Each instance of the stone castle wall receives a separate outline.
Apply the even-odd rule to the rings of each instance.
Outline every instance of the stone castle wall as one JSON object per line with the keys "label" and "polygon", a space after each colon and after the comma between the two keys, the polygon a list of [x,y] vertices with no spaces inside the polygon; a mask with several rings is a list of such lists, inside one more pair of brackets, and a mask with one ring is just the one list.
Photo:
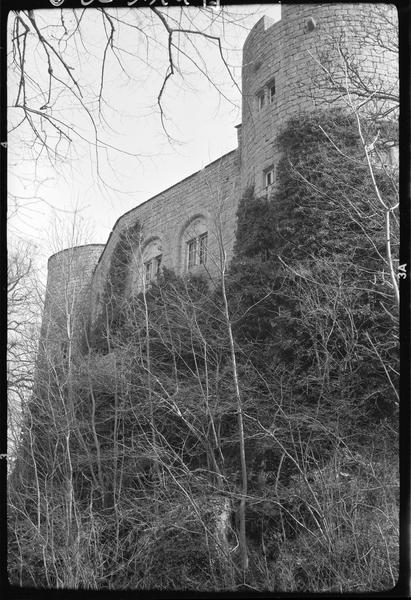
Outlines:
{"label": "stone castle wall", "polygon": [[[241,187],[243,191],[248,185],[254,185],[257,192],[264,191],[264,171],[276,167],[282,151],[276,144],[276,137],[289,118],[307,110],[337,106],[347,107],[347,97],[332,87],[345,84],[344,65],[340,53],[346,50],[357,59],[353,65],[363,83],[365,95],[368,82],[371,90],[380,87],[391,90],[395,96],[398,91],[398,67],[396,53],[389,49],[395,47],[387,21],[397,19],[395,7],[391,5],[327,3],[319,4],[283,4],[281,21],[275,22],[264,16],[250,31],[243,48],[243,97],[241,175]],[[269,85],[273,80],[275,84],[275,96],[271,103],[268,97]],[[258,108],[258,94],[266,90],[265,106]],[[363,107],[371,110],[376,107],[371,103]],[[329,74],[325,73],[319,62],[329,69]]]}
{"label": "stone castle wall", "polygon": [[196,236],[196,227],[192,224],[202,220],[204,230],[208,232],[207,265],[195,267],[194,272],[203,272],[205,276],[215,279],[221,271],[220,260],[221,247],[227,254],[228,261],[231,257],[235,234],[235,220],[239,191],[238,186],[239,172],[237,151],[233,151],[210,164],[202,170],[192,175],[122,216],[115,225],[95,271],[92,295],[92,315],[94,320],[101,309],[100,303],[113,254],[121,234],[138,221],[142,227],[142,240],[140,248],[136,248],[134,256],[130,262],[128,278],[125,289],[130,293],[139,290],[139,283],[136,274],[141,266],[147,246],[155,241],[157,245],[157,252],[162,255],[162,266],[173,270],[182,275],[186,270],[186,247],[188,238]]}
{"label": "stone castle wall", "polygon": [[[398,65],[395,58],[395,40],[384,38],[388,34],[387,19],[396,19],[396,9],[391,5],[330,3],[316,4],[283,4],[281,21],[275,23],[266,17],[259,20],[249,33],[243,49],[242,93],[243,97],[242,124],[238,130],[239,147],[210,164],[203,169],[133,209],[118,219],[105,246],[87,246],[59,253],[50,259],[45,319],[47,334],[51,340],[65,334],[61,306],[63,297],[81,293],[77,306],[94,320],[102,309],[102,298],[113,255],[121,234],[138,222],[142,225],[142,238],[130,259],[125,288],[127,295],[140,290],[144,275],[144,262],[161,254],[163,267],[172,268],[179,274],[187,272],[187,242],[193,237],[208,231],[207,263],[190,270],[217,279],[221,270],[221,249],[229,262],[232,254],[236,225],[236,212],[239,200],[247,187],[253,185],[257,193],[269,193],[275,185],[275,174],[281,151],[276,142],[276,137],[289,118],[316,107],[347,106],[347,96],[330,88],[330,77],[336,85],[344,83],[345,77],[341,53],[347,49],[357,58],[352,67],[357,71],[366,93],[368,82],[373,89],[382,84],[396,94],[398,86]],[[68,272],[69,285],[63,284],[60,265],[71,253],[76,258]],[[271,170],[274,183],[268,187],[265,174]],[[368,101],[364,109],[371,110],[376,107]],[[270,97],[270,84],[275,84],[275,93]],[[52,315],[56,320],[56,327],[50,325]],[[263,92],[265,98],[261,107],[259,98]],[[387,51],[387,43],[394,48],[394,52]],[[81,272],[81,284],[76,269]],[[319,62],[329,70],[324,71]]]}
{"label": "stone castle wall", "polygon": [[92,244],[70,248],[59,252],[50,257],[48,263],[48,276],[41,334],[41,341],[47,349],[48,359],[57,358],[61,352],[67,353],[70,343],[76,345],[81,339],[89,313],[91,284],[95,267],[105,247],[101,244]]}

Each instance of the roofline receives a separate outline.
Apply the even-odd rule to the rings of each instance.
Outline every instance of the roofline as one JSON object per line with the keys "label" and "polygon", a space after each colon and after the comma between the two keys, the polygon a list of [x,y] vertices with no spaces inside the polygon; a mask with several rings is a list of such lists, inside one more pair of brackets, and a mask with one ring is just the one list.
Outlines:
{"label": "roofline", "polygon": [[90,244],[78,245],[69,247],[59,251],[51,255],[48,259],[48,263],[54,258],[61,254],[66,252],[84,248],[91,247],[100,247],[104,249],[106,245],[107,244],[101,243],[92,243]]}
{"label": "roofline", "polygon": [[191,178],[197,175],[202,171],[217,162],[233,153],[237,152],[237,148],[221,156],[197,171],[191,174],[179,181],[146,200],[136,206],[128,211],[124,213],[118,218],[113,227],[112,231],[114,230],[117,224],[122,218],[136,209],[146,204],[172,189],[177,186]]}
{"label": "roofline", "polygon": [[93,276],[103,256],[105,250],[109,244],[111,238],[120,220],[137,209],[146,204],[154,200],[163,194],[171,190],[182,183],[193,177],[197,175],[215,163],[232,154],[236,153],[239,149],[237,148],[224,154],[210,163],[209,163],[202,168],[179,181],[164,190],[153,196],[124,213],[117,219],[110,233],[106,243],[104,249],[95,266],[93,273]]}

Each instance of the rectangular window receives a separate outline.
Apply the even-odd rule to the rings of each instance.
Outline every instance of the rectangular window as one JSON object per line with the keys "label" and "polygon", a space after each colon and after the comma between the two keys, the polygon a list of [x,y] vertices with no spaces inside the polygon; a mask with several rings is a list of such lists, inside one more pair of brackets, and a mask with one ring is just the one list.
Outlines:
{"label": "rectangular window", "polygon": [[207,243],[208,235],[209,234],[205,233],[199,237],[199,264],[206,264],[207,250]]}
{"label": "rectangular window", "polygon": [[267,189],[268,188],[273,185],[274,181],[274,170],[271,166],[271,168],[266,170],[264,173],[264,185]]}
{"label": "rectangular window", "polygon": [[197,238],[195,238],[187,242],[187,262],[188,270],[196,265],[197,243]]}
{"label": "rectangular window", "polygon": [[145,281],[147,285],[152,281],[159,275],[161,267],[162,261],[162,255],[158,255],[158,256],[149,260],[144,263],[145,275]]}
{"label": "rectangular window", "polygon": [[206,232],[197,237],[192,239],[187,242],[187,268],[190,269],[195,266],[202,265],[206,265],[207,253],[207,249],[208,233]]}
{"label": "rectangular window", "polygon": [[258,109],[260,110],[264,107],[265,101],[265,89],[257,94],[257,101]]}
{"label": "rectangular window", "polygon": [[268,85],[268,97],[269,103],[273,103],[275,98],[275,82],[273,79]]}

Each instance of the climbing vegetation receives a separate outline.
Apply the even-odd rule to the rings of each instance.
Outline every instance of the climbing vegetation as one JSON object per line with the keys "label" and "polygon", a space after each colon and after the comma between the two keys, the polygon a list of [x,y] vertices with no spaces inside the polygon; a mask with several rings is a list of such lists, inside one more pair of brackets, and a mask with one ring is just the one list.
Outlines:
{"label": "climbing vegetation", "polygon": [[[251,187],[239,203],[237,236],[233,259],[223,282],[212,287],[200,276],[179,277],[166,269],[143,294],[125,296],[124,280],[131,247],[119,245],[113,255],[106,301],[112,311],[104,334],[110,339],[101,353],[101,321],[90,325],[88,352],[56,366],[53,356],[29,410],[20,456],[10,481],[9,573],[16,584],[55,587],[219,590],[324,591],[351,592],[389,589],[395,585],[398,572],[398,468],[397,464],[398,354],[396,340],[397,305],[389,274],[389,259],[398,252],[395,171],[376,155],[372,181],[355,119],[335,111],[293,118],[279,138],[285,153],[278,166],[276,187],[270,198],[257,197]],[[385,224],[386,212],[375,193],[376,185],[390,211],[391,235],[388,246]],[[388,124],[380,124],[378,140],[397,135]],[[369,146],[378,132],[363,125]],[[243,416],[243,439],[239,432],[239,405]],[[241,540],[242,514],[246,541]],[[242,465],[242,439],[246,465]]]}

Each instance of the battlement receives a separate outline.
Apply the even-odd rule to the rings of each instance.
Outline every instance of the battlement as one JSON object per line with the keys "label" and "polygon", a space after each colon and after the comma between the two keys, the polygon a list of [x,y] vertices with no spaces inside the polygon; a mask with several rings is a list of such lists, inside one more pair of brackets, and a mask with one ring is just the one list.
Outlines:
{"label": "battlement", "polygon": [[[341,62],[341,52],[354,57],[359,85],[373,89],[384,86],[390,81],[393,89],[398,88],[398,66],[392,63],[390,53],[386,50],[383,38],[386,27],[386,17],[396,19],[396,8],[392,5],[327,3],[318,4],[305,3],[301,4],[285,4],[281,6],[281,20],[274,22],[266,16],[259,20],[250,31],[243,48],[242,92],[243,96],[241,168],[241,185],[242,191],[252,184],[259,193],[265,189],[267,172],[274,180],[276,167],[282,153],[276,142],[279,133],[290,118],[302,112],[322,108],[341,106],[347,108],[347,97],[344,93],[344,66]],[[378,34],[382,41],[376,45],[375,40]],[[363,109],[376,108],[368,104]]]}

